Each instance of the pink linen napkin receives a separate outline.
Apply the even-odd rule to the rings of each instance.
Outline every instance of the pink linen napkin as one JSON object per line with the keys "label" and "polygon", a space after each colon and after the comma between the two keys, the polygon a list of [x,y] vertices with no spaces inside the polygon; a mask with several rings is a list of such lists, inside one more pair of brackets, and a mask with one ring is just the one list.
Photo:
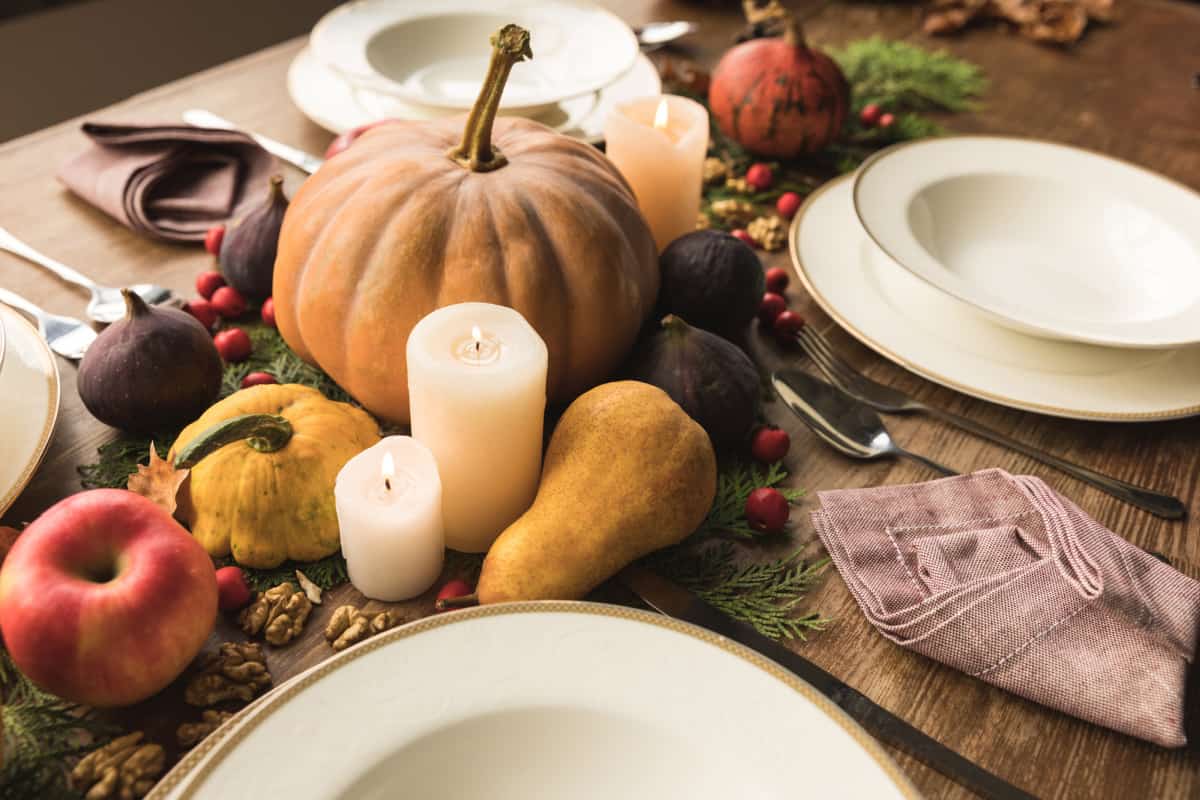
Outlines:
{"label": "pink linen napkin", "polygon": [[201,241],[211,226],[239,215],[266,193],[269,179],[276,167],[274,158],[244,133],[178,124],[148,125],[87,123],[81,127],[93,145],[62,167],[58,177],[71,191],[138,233],[173,241]]}
{"label": "pink linen napkin", "polygon": [[994,469],[920,484],[818,493],[823,508],[812,516],[817,531],[867,618],[882,634],[898,644],[1026,698],[1083,719],[1167,747],[1184,747],[1184,693],[1200,627],[1200,584],[1109,531],[1036,478]]}

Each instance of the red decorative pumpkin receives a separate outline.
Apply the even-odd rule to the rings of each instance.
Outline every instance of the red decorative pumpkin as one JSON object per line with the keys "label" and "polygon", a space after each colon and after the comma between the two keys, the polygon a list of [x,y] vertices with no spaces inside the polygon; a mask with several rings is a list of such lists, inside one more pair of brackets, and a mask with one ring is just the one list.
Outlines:
{"label": "red decorative pumpkin", "polygon": [[754,39],[735,46],[724,55],[713,73],[708,97],[711,111],[721,131],[754,153],[781,158],[792,158],[823,149],[837,137],[846,118],[849,102],[849,87],[839,67],[829,56],[806,45],[799,25],[792,15],[774,0],[759,10],[748,0],[747,15],[752,23],[775,22],[782,24],[783,37]]}

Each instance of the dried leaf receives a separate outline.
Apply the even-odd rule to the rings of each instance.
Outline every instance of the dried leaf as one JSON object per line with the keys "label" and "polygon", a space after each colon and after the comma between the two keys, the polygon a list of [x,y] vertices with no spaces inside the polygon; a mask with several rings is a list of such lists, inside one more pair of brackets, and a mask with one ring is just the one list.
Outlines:
{"label": "dried leaf", "polygon": [[176,469],[172,463],[159,457],[152,441],[149,450],[149,465],[137,465],[137,472],[129,477],[126,488],[149,499],[173,516],[177,507],[177,496],[181,486],[188,476],[190,471],[186,469]]}
{"label": "dried leaf", "polygon": [[295,574],[301,588],[312,604],[316,605],[320,605],[322,601],[322,591],[320,587],[311,580],[301,571],[297,569]]}

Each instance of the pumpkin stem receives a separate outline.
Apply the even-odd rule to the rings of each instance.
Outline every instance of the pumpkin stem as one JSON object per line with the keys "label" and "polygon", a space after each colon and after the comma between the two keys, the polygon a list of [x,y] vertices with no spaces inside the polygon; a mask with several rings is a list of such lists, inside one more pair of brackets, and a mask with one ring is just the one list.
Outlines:
{"label": "pumpkin stem", "polygon": [[149,311],[148,307],[143,299],[130,289],[120,289],[125,302],[126,312],[126,318],[133,318]]}
{"label": "pumpkin stem", "polygon": [[528,31],[514,24],[509,24],[497,31],[490,39],[493,48],[487,74],[478,97],[466,121],[462,142],[448,152],[448,156],[463,167],[479,172],[491,171],[507,164],[505,156],[492,144],[492,130],[506,82],[513,66],[521,61],[532,57]]}
{"label": "pumpkin stem", "polygon": [[281,416],[266,414],[245,414],[216,423],[203,431],[177,453],[174,466],[179,469],[190,468],[208,455],[224,446],[245,439],[247,445],[256,451],[265,453],[274,452],[284,447],[292,437],[293,431],[291,423]]}
{"label": "pumpkin stem", "polygon": [[785,43],[794,46],[804,47],[805,43],[801,27],[792,12],[784,7],[778,0],[770,0],[761,6],[759,0],[743,0],[743,10],[747,20],[751,27],[760,27],[765,28],[776,25],[782,26],[782,37]]}

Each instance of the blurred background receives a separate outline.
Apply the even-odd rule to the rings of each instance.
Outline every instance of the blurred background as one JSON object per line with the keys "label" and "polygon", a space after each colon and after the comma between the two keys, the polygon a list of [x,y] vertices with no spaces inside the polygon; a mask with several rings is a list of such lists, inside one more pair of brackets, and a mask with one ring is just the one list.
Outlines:
{"label": "blurred background", "polygon": [[308,32],[324,13],[339,4],[337,0],[79,0],[0,0],[0,142],[116,102],[127,96]]}

